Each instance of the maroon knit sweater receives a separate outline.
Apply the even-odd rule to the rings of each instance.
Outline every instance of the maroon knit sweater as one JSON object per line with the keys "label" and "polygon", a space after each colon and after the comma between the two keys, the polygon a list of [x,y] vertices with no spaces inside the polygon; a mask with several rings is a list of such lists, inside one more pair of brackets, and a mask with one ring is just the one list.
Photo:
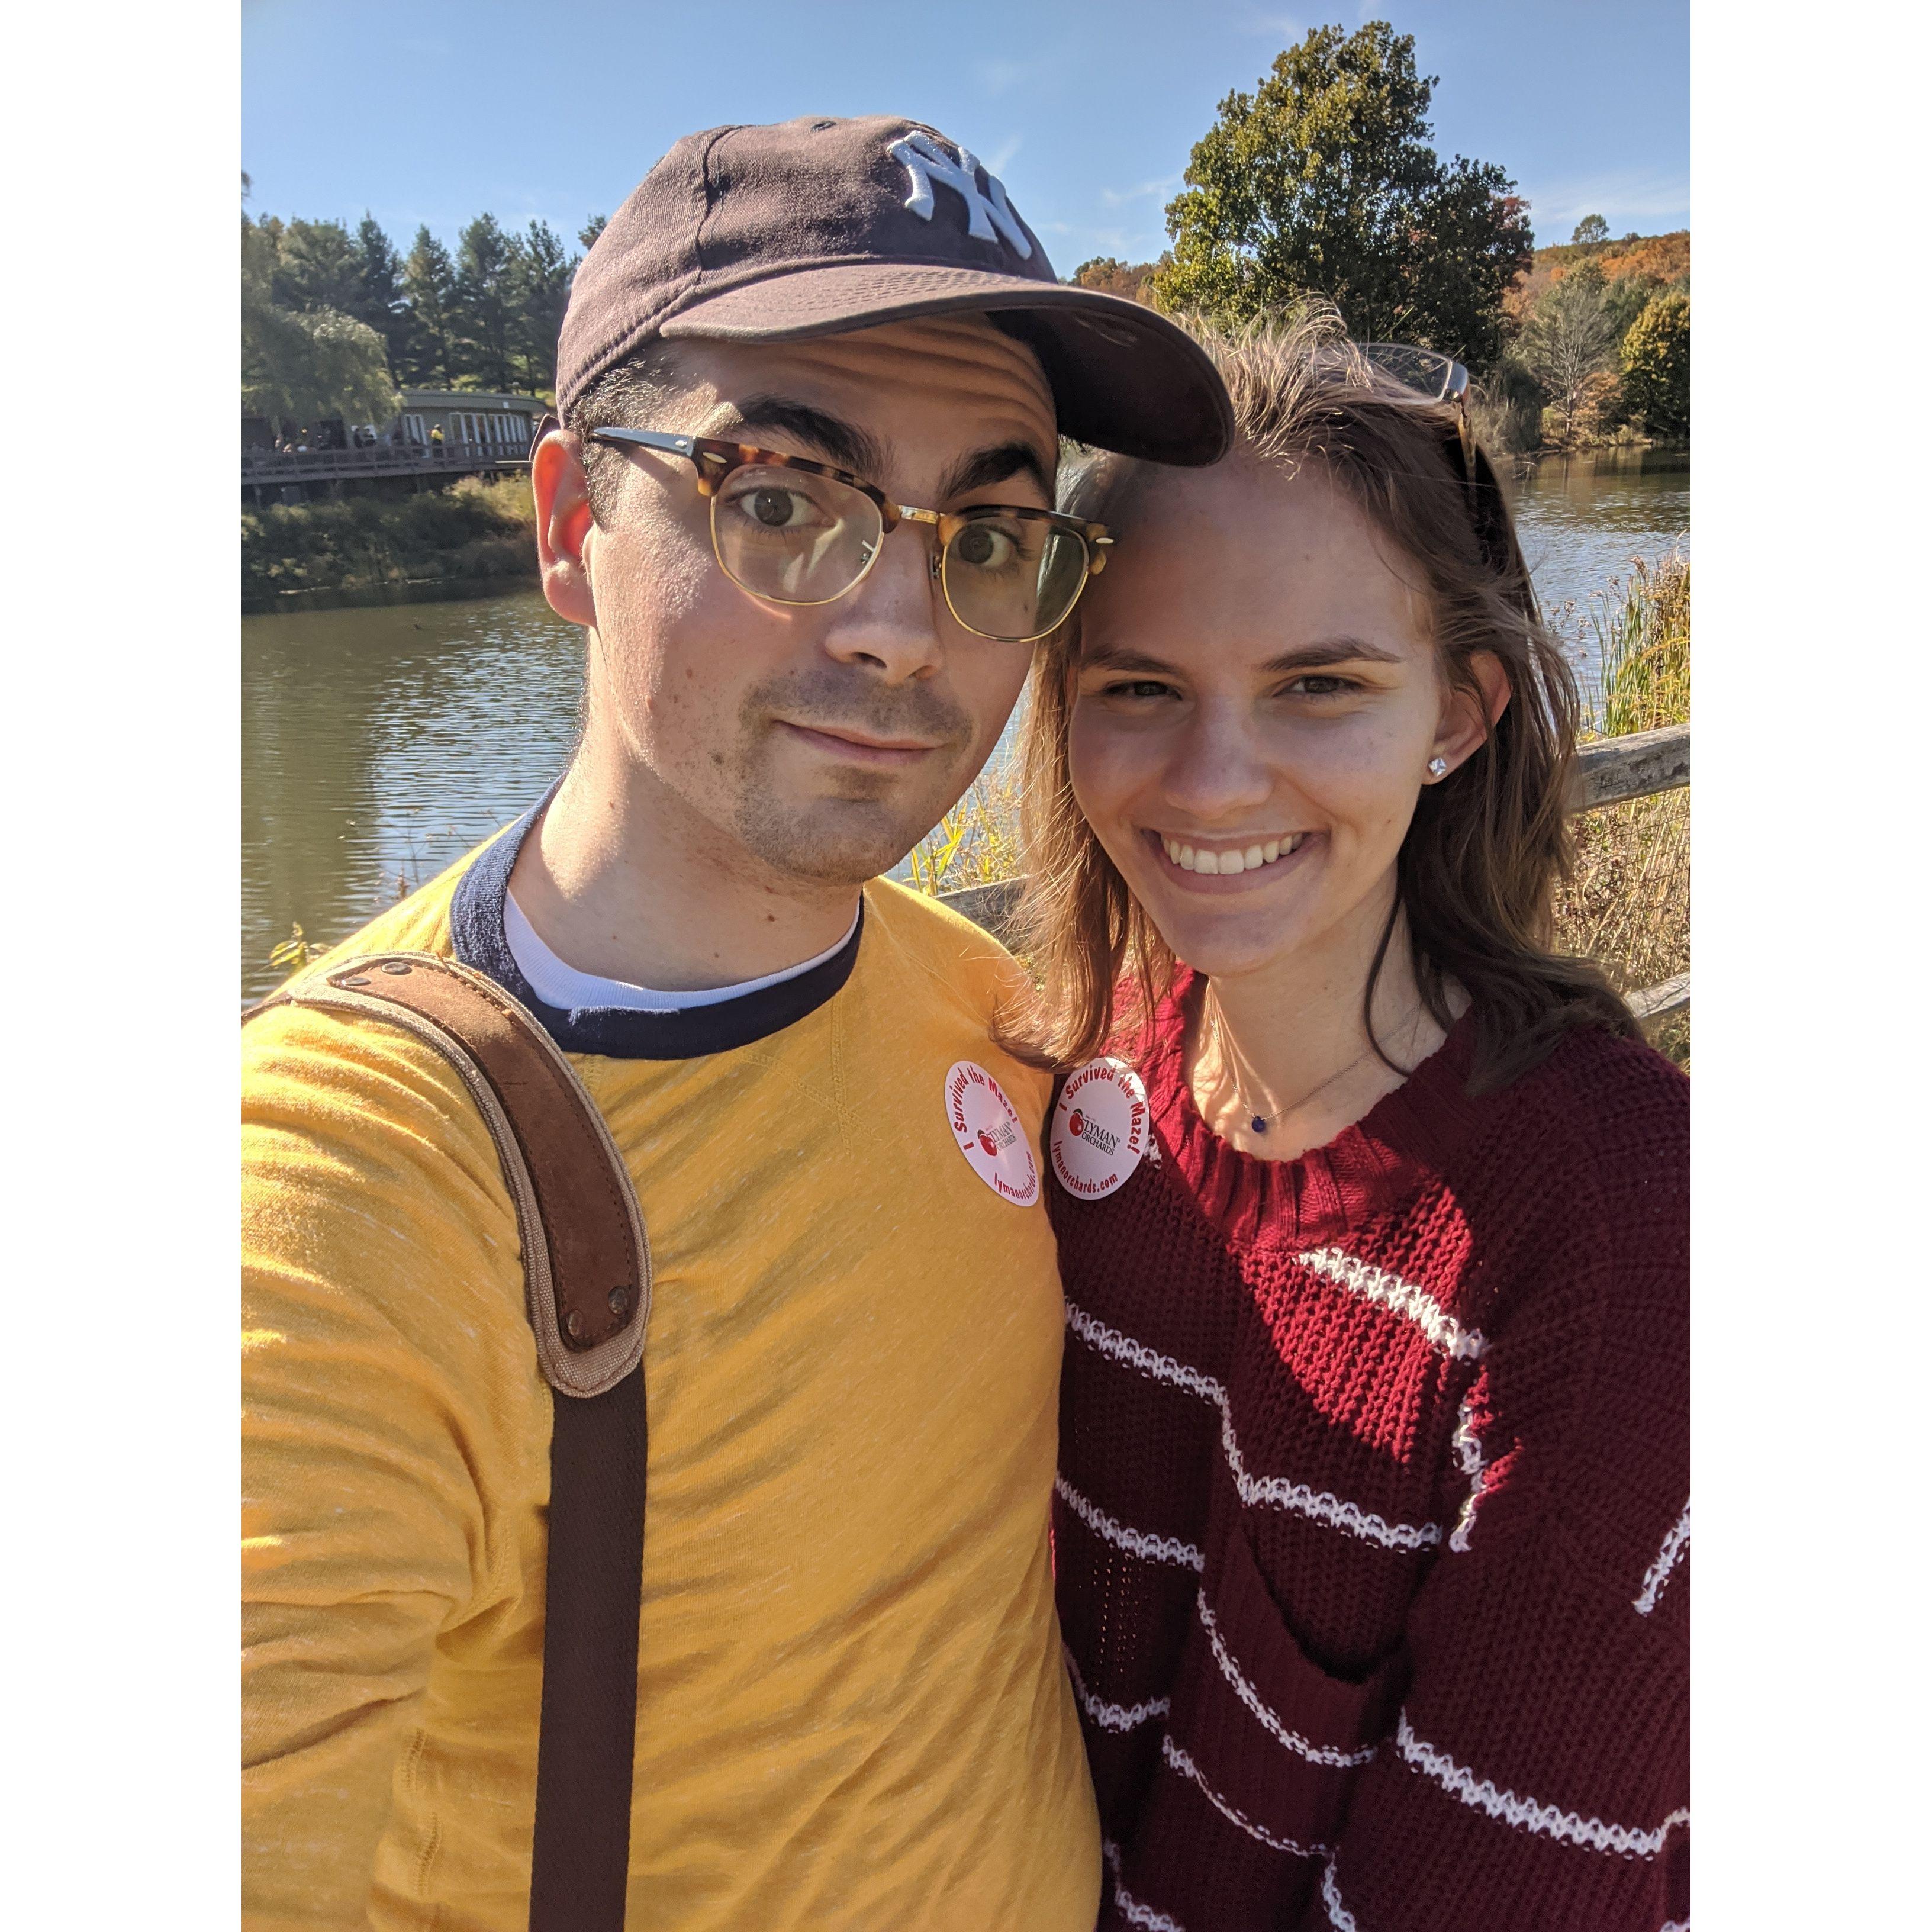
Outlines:
{"label": "maroon knit sweater", "polygon": [[1688,1082],[1648,1047],[1592,1029],[1572,1033],[1543,1065],[1498,1093],[1468,1097],[1472,1030],[1466,1020],[1404,1084],[1326,1148],[1278,1163],[1239,1154],[1208,1130],[1192,1102],[1181,1060],[1185,971],[1139,1058],[1155,1128],[1150,1152],[1118,1192],[1091,1201],[1050,1187],[1068,1309],[1054,1526],[1059,1608],[1096,1784],[1110,1877],[1101,1926],[1186,1932],[1332,1927],[1379,1932],[1649,1932],[1688,1922]]}

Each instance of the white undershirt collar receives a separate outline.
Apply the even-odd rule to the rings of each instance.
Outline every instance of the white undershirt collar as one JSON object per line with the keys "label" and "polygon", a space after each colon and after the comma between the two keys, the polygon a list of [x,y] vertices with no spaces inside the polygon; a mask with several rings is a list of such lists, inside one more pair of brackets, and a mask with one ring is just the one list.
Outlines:
{"label": "white undershirt collar", "polygon": [[754,980],[719,988],[680,991],[650,988],[582,972],[560,959],[537,934],[512,896],[506,892],[503,910],[503,934],[512,958],[532,992],[543,1004],[567,1012],[598,1008],[650,1012],[674,1012],[719,1004],[799,976],[830,961],[849,943],[858,925],[859,913],[840,940],[823,952],[796,964]]}

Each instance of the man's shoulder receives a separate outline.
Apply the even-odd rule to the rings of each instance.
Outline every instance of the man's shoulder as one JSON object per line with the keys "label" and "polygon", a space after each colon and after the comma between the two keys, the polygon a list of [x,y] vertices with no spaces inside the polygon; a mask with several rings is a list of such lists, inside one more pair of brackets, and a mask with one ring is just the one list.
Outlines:
{"label": "man's shoulder", "polygon": [[250,1124],[312,1126],[358,1137],[464,1120],[472,1110],[464,1106],[462,1079],[442,1054],[413,1034],[376,1018],[306,1004],[302,996],[354,958],[386,952],[452,955],[452,906],[456,890],[478,854],[472,852],[300,969],[249,1018],[243,1030],[243,1099]]}
{"label": "man's shoulder", "polygon": [[1024,977],[1017,961],[991,933],[944,901],[886,878],[872,880],[866,888],[868,920],[877,924],[894,945],[935,975],[950,979],[963,988],[1006,988]]}

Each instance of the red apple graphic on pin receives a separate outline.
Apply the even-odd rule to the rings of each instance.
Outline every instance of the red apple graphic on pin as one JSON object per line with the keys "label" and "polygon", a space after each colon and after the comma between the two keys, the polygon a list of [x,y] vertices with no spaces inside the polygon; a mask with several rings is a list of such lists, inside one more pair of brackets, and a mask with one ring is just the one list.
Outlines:
{"label": "red apple graphic on pin", "polygon": [[986,1156],[997,1158],[999,1152],[998,1146],[988,1131],[982,1127],[976,1132],[979,1142]]}
{"label": "red apple graphic on pin", "polygon": [[1070,1135],[1076,1138],[1082,1137],[1084,1118],[1082,1111],[1077,1108],[1068,1117],[1067,1127]]}

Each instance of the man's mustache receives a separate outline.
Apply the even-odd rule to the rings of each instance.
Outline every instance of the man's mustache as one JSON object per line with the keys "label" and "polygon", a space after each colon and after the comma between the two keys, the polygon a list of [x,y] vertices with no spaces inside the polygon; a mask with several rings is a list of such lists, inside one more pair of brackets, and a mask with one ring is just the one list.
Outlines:
{"label": "man's mustache", "polygon": [[886,688],[862,670],[830,664],[808,671],[775,677],[751,688],[744,700],[740,716],[749,728],[773,716],[809,728],[854,730],[883,740],[909,739],[938,746],[970,745],[975,734],[974,719],[964,707],[928,683]]}

